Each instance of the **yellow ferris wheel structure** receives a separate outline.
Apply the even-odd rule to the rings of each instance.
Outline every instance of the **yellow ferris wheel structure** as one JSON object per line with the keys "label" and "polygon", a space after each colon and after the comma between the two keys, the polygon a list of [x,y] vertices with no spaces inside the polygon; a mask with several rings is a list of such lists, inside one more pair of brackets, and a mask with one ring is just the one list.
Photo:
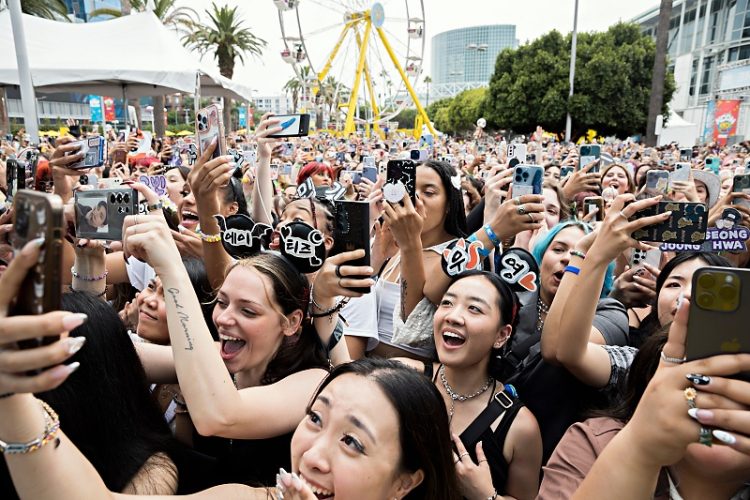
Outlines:
{"label": "yellow ferris wheel structure", "polygon": [[393,118],[407,107],[416,107],[415,135],[419,136],[424,124],[434,136],[436,133],[415,91],[421,77],[425,43],[424,0],[385,0],[373,3],[368,0],[273,0],[277,7],[283,44],[281,56],[292,68],[300,85],[298,107],[302,111],[309,110],[321,115],[323,126],[345,135],[356,132],[359,127],[382,136],[384,128],[391,128]]}

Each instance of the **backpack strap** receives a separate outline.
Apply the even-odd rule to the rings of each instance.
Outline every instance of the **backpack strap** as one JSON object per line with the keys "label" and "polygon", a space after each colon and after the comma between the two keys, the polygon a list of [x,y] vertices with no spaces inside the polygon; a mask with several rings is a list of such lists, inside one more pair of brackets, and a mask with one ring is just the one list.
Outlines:
{"label": "backpack strap", "polygon": [[510,377],[520,369],[528,355],[531,347],[541,341],[541,332],[536,332],[522,342],[518,344],[503,355],[500,361],[500,379],[508,381]]}
{"label": "backpack strap", "polygon": [[512,392],[512,386],[506,386],[504,390],[497,393],[488,405],[464,431],[459,437],[468,450],[473,450],[483,433],[504,413],[508,411],[515,405],[520,404],[518,400]]}

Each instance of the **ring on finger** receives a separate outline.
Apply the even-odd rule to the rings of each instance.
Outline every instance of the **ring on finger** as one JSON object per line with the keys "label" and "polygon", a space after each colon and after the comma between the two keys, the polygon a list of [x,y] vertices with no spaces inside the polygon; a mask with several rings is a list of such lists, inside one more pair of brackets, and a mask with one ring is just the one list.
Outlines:
{"label": "ring on finger", "polygon": [[628,218],[628,216],[623,212],[625,211],[620,210],[618,214],[627,220]]}
{"label": "ring on finger", "polygon": [[335,272],[336,276],[340,279],[344,277],[343,276],[341,273],[341,266],[339,265],[338,264],[335,268]]}
{"label": "ring on finger", "polygon": [[514,198],[514,203],[518,206],[522,205],[521,204],[521,202],[520,198]]}
{"label": "ring on finger", "polygon": [[527,217],[528,216],[531,223],[535,223],[536,222],[535,219],[531,213],[526,213]]}
{"label": "ring on finger", "polygon": [[468,456],[469,454],[468,452],[464,452],[459,455],[459,460],[462,460],[464,456]]}
{"label": "ring on finger", "polygon": [[700,429],[699,439],[699,443],[705,446],[711,447],[713,443],[713,438],[711,429],[701,426]]}
{"label": "ring on finger", "polygon": [[526,210],[524,206],[523,205],[519,205],[517,208],[517,213],[520,215],[524,215],[526,212]]}

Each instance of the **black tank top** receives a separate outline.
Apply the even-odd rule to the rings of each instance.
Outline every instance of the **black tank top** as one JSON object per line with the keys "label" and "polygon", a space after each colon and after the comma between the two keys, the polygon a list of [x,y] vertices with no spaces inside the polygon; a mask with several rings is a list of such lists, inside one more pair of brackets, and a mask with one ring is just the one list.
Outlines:
{"label": "black tank top", "polygon": [[[501,496],[506,494],[509,466],[503,454],[504,443],[510,428],[518,413],[524,405],[519,399],[512,396],[513,405],[504,412],[497,428],[493,431],[491,427],[492,422],[488,422],[485,430],[481,433],[480,438],[492,476],[493,485]],[[459,437],[474,463],[477,463],[476,448],[478,441],[468,442],[463,432]],[[432,379],[433,383],[437,383],[437,374],[434,369],[432,363],[425,363],[425,375]],[[492,402],[496,391],[496,382],[493,382],[493,389],[490,394],[488,405]]]}

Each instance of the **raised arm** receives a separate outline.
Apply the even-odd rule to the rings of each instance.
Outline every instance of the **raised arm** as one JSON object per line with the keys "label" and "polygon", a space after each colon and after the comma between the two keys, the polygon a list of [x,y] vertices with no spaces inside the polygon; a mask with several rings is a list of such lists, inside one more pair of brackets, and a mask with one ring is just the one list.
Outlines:
{"label": "raised arm", "polygon": [[[594,387],[604,387],[610,381],[611,365],[608,354],[598,345],[602,334],[592,325],[608,264],[628,247],[647,248],[644,244],[633,240],[631,234],[639,228],[669,218],[663,214],[631,221],[627,220],[636,212],[657,203],[658,198],[636,201],[625,208],[625,203],[633,200],[633,195],[620,195],[614,202],[598,232],[587,235],[577,245],[575,254],[571,255],[570,266],[580,269],[578,274],[571,272],[565,273],[549,311],[542,337],[542,355],[546,361],[562,365],[581,381]],[[586,254],[586,259],[582,258],[579,254]]]}
{"label": "raised arm", "polygon": [[304,416],[307,402],[325,375],[324,370],[308,370],[291,375],[272,385],[237,390],[224,364],[204,321],[200,305],[173,241],[169,237],[169,231],[164,220],[153,216],[138,216],[138,225],[133,217],[126,218],[125,244],[126,251],[152,265],[161,279],[165,294],[169,332],[176,370],[182,392],[188,405],[196,429],[203,435],[215,435],[229,438],[256,439],[276,436],[292,431]]}
{"label": "raised arm", "polygon": [[280,120],[273,118],[273,113],[265,113],[257,128],[256,137],[258,144],[256,178],[252,195],[252,215],[255,222],[272,225],[273,191],[270,169],[270,163],[274,147],[278,141],[267,136],[281,131]]}

